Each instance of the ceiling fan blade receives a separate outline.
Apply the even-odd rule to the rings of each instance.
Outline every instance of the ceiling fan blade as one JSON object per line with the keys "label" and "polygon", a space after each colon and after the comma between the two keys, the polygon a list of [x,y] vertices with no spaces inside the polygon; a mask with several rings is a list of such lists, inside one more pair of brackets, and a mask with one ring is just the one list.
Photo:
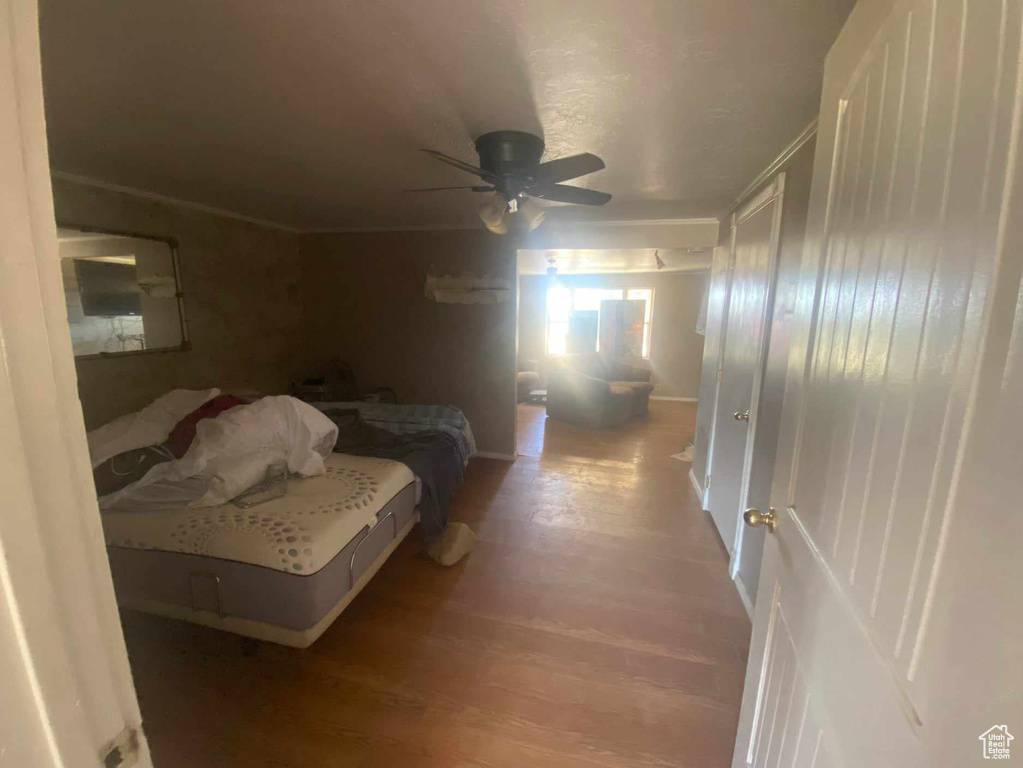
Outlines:
{"label": "ceiling fan blade", "polygon": [[526,172],[539,183],[555,183],[583,176],[604,169],[605,165],[601,158],[588,152],[576,155],[553,160],[543,163]]}
{"label": "ceiling fan blade", "polygon": [[612,199],[612,194],[561,184],[552,184],[528,189],[528,195],[547,200],[566,203],[597,206],[603,205]]}
{"label": "ceiling fan blade", "polygon": [[467,186],[453,186],[441,187],[423,188],[407,189],[402,191],[407,192],[427,192],[451,190],[470,190],[474,192],[485,192],[494,191],[493,187],[487,186],[469,185]]}
{"label": "ceiling fan blade", "polygon": [[429,149],[421,149],[421,151],[441,161],[466,172],[471,173],[482,178],[486,178],[490,175],[479,168],[452,157],[446,155],[438,151]]}

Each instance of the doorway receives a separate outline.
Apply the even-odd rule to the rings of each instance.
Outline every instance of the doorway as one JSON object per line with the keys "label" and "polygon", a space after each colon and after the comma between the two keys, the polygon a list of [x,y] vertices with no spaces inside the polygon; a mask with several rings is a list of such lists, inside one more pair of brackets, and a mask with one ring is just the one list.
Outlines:
{"label": "doorway", "polygon": [[[645,416],[650,400],[697,401],[703,340],[697,328],[711,254],[709,248],[667,249],[635,248],[631,249],[525,249],[518,251],[517,372],[519,409],[538,409],[548,416],[594,429],[623,426]],[[629,388],[634,407],[617,409],[610,392],[596,391],[611,386]],[[534,376],[533,392],[523,386],[523,378]],[[558,386],[567,376],[574,384]]]}

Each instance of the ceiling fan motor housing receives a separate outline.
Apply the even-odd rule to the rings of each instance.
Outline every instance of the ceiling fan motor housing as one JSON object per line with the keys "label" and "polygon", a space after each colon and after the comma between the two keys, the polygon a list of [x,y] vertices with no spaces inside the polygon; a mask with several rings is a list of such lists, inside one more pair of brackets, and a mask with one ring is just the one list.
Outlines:
{"label": "ceiling fan motor housing", "polygon": [[476,141],[476,148],[480,161],[480,167],[485,171],[500,176],[520,173],[525,169],[532,168],[538,165],[543,154],[545,146],[543,139],[530,133],[515,131],[497,131],[481,135]]}
{"label": "ceiling fan motor housing", "polygon": [[422,150],[440,161],[480,178],[485,183],[461,187],[428,188],[414,191],[438,191],[442,189],[469,189],[475,192],[494,192],[495,201],[505,200],[505,212],[515,213],[521,204],[528,203],[536,208],[527,198],[536,198],[561,203],[600,206],[611,200],[611,194],[561,183],[604,169],[603,160],[591,153],[583,153],[555,159],[545,163],[540,162],[545,149],[544,139],[528,132],[504,130],[486,133],[476,139],[475,145],[479,158],[479,167],[431,149]]}

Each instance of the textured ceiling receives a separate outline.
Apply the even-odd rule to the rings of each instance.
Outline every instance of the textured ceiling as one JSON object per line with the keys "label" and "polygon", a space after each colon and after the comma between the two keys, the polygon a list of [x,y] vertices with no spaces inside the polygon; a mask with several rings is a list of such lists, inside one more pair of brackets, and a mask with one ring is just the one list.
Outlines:
{"label": "textured ceiling", "polygon": [[478,225],[473,192],[408,195],[404,188],[469,183],[473,179],[416,151],[426,146],[475,162],[472,138],[491,129],[521,129],[545,135],[548,159],[587,150],[602,156],[608,167],[581,182],[615,195],[604,208],[558,207],[552,217],[595,217],[612,220],[715,216],[816,115],[824,57],[852,5],[852,0],[392,0],[111,2],[107,0],[40,0],[43,67],[52,168],[306,229]]}

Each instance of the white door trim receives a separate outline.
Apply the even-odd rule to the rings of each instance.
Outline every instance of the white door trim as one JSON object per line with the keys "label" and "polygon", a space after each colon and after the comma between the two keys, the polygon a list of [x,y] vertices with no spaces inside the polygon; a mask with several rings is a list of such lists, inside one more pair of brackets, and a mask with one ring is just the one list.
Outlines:
{"label": "white door trim", "polygon": [[0,516],[0,676],[4,680],[5,714],[0,727],[0,747],[11,764],[41,766],[97,765],[113,744],[124,744],[122,766],[150,764],[115,601],[91,473],[64,303],[52,199],[43,107],[37,7],[34,0],[0,0],[0,111],[8,117],[0,122],[0,205],[5,213],[0,228],[0,335],[3,365],[0,375],[0,483],[5,511]]}

